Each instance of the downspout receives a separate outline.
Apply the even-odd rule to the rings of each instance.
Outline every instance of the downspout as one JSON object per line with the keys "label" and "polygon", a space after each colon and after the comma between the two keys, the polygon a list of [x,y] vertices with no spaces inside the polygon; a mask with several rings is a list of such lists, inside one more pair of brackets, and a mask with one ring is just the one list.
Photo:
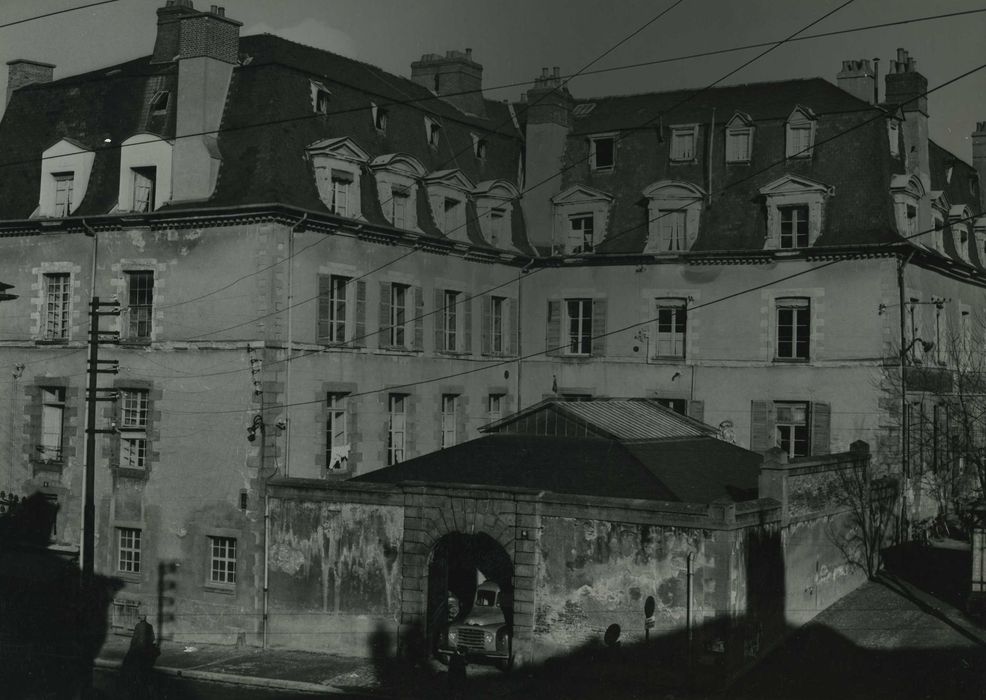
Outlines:
{"label": "downspout", "polygon": [[715,107],[712,111],[710,132],[709,135],[708,162],[708,203],[711,204],[713,191],[713,179],[712,175],[713,169],[713,154],[714,146],[715,124]]}
{"label": "downspout", "polygon": [[909,430],[907,408],[906,375],[905,371],[906,359],[906,309],[905,268],[915,253],[911,252],[906,259],[901,258],[898,263],[897,275],[898,279],[899,311],[899,341],[900,345],[899,370],[899,376],[901,395],[900,413],[901,427],[901,444],[902,472],[904,479],[904,486],[901,490],[901,510],[898,528],[898,539],[902,542],[906,539],[907,499],[907,490],[909,486],[910,469],[908,449],[909,445]]}
{"label": "downspout", "polygon": [[269,544],[270,534],[270,502],[267,484],[267,478],[264,481],[264,556],[263,585],[262,648],[266,650],[269,646],[269,558],[270,548]]}
{"label": "downspout", "polygon": [[687,649],[688,659],[690,668],[691,653],[693,634],[692,627],[692,598],[693,576],[693,563],[694,553],[689,552],[686,558],[686,619]]}
{"label": "downspout", "polygon": [[[85,236],[93,238],[93,247],[91,269],[90,294],[90,302],[95,298],[96,292],[96,281],[98,250],[98,239],[96,230],[89,226],[84,218],[80,220]],[[83,508],[82,519],[82,526],[80,529],[80,562],[84,556],[86,538],[85,515],[85,508]],[[88,420],[89,412],[87,409],[84,427],[84,433],[87,437],[87,440],[94,439],[95,435],[88,435],[87,431],[91,427]],[[89,495],[84,491],[83,495],[84,503],[88,503]],[[83,479],[84,486],[88,486],[88,478]],[[89,323],[92,324],[92,316],[90,313],[89,318]],[[88,355],[87,353],[86,367],[88,368]],[[91,397],[93,401],[96,398]]]}
{"label": "downspout", "polygon": [[293,334],[292,313],[293,299],[294,235],[301,228],[308,217],[307,211],[300,219],[290,227],[288,235],[288,254],[287,259],[288,265],[287,278],[287,332],[286,355],[286,370],[284,396],[285,443],[284,458],[284,477],[290,476],[291,424],[290,415],[291,395],[291,374],[293,354]]}
{"label": "downspout", "polygon": [[522,322],[523,314],[521,313],[522,305],[522,283],[533,260],[523,267],[517,281],[517,307],[514,311],[517,315],[517,335],[516,339],[517,359],[516,377],[515,379],[516,387],[515,392],[517,399],[517,403],[515,411],[521,410],[523,406],[522,399],[522,367],[523,349],[521,344],[522,336]]}

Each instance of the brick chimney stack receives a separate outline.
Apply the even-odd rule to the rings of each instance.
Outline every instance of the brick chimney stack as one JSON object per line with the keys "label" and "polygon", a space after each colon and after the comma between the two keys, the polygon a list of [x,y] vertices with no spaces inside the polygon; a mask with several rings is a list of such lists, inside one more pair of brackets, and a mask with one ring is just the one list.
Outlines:
{"label": "brick chimney stack", "polygon": [[26,59],[16,59],[8,62],[8,77],[5,101],[0,106],[0,118],[2,116],[6,106],[10,101],[14,91],[27,85],[52,82],[55,65]]}
{"label": "brick chimney stack", "polygon": [[482,92],[482,80],[483,66],[472,59],[472,49],[467,48],[463,51],[453,50],[447,51],[444,57],[438,54],[424,54],[421,59],[411,64],[411,80],[431,90],[464,113],[485,117],[485,103]]}
{"label": "brick chimney stack", "polygon": [[197,14],[193,7],[192,0],[167,0],[166,5],[157,9],[157,34],[151,62],[152,64],[172,62],[178,56],[180,44],[180,22],[182,18]]}
{"label": "brick chimney stack", "polygon": [[554,213],[551,198],[560,192],[561,178],[555,177],[562,166],[569,133],[573,123],[574,99],[561,79],[558,66],[550,70],[546,66],[525,96],[527,113],[525,138],[526,146],[525,182],[542,183],[537,197],[526,197],[521,200],[531,242],[540,247],[549,247],[552,242]]}
{"label": "brick chimney stack", "polygon": [[874,69],[869,58],[860,60],[846,60],[842,62],[842,69],[837,75],[837,83],[840,88],[862,100],[870,104],[875,103],[875,93],[876,77]]}
{"label": "brick chimney stack", "polygon": [[976,130],[972,135],[972,152],[973,164],[976,170],[978,176],[980,209],[986,205],[986,121],[979,121]]}
{"label": "brick chimney stack", "polygon": [[889,69],[885,79],[885,102],[888,106],[899,105],[904,114],[903,134],[908,171],[920,177],[926,188],[930,190],[930,175],[928,133],[928,104],[926,95],[928,87],[927,79],[916,70],[916,60],[903,49],[898,49],[896,59],[890,61]]}

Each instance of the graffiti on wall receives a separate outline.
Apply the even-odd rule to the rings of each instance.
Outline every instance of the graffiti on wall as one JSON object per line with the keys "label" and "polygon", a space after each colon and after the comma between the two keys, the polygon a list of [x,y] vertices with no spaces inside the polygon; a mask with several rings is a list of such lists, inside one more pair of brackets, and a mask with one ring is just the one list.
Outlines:
{"label": "graffiti on wall", "polygon": [[270,573],[272,602],[276,605],[339,613],[397,613],[400,603],[400,553],[403,534],[403,514],[400,508],[390,506],[277,500],[271,503]]}

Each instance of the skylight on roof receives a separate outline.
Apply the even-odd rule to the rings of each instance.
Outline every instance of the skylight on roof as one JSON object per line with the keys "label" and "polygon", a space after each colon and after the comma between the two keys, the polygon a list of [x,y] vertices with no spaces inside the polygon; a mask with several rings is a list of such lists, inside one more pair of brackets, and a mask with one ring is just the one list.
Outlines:
{"label": "skylight on roof", "polygon": [[169,91],[162,90],[155,93],[151,101],[151,111],[157,113],[163,112],[167,110],[168,103],[170,94]]}
{"label": "skylight on roof", "polygon": [[584,117],[590,114],[596,106],[596,103],[580,103],[574,107],[573,112],[574,117],[579,118]]}

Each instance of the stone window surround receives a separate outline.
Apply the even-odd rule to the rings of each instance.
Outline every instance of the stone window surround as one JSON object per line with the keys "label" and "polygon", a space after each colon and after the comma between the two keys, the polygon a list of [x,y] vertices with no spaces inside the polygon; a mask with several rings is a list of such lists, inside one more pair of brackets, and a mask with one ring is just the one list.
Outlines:
{"label": "stone window surround", "polygon": [[685,228],[686,250],[690,249],[698,235],[701,212],[706,194],[703,189],[691,183],[675,180],[663,180],[654,183],[643,190],[643,195],[648,201],[647,215],[648,219],[648,236],[644,253],[662,253],[675,254],[670,251],[661,251],[660,246],[661,212],[684,210],[685,214]]}
{"label": "stone window surround", "polygon": [[144,168],[155,168],[154,204],[155,210],[168,202],[172,195],[172,179],[173,143],[150,133],[140,132],[122,141],[120,149],[120,177],[116,212],[133,211],[134,183],[134,170]]}
{"label": "stone window surround", "polygon": [[[360,450],[362,435],[359,428],[358,406],[360,401],[351,395],[358,392],[358,384],[350,382],[322,382],[316,398],[319,410],[315,411],[314,419],[315,425],[314,433],[318,439],[314,465],[322,478],[348,478],[356,473],[363,454]],[[327,466],[329,457],[325,432],[328,418],[328,410],[326,398],[330,394],[347,394],[346,428],[349,445],[348,469],[329,471]]]}
{"label": "stone window surround", "polygon": [[781,248],[781,209],[794,206],[808,206],[808,247],[812,246],[821,234],[824,226],[825,206],[828,198],[834,195],[834,187],[796,176],[786,175],[760,189],[760,193],[765,197],[766,214],[765,250],[797,250],[798,248]]}
{"label": "stone window surround", "polygon": [[[121,314],[111,318],[112,326],[108,329],[120,333],[121,343],[141,345],[156,342],[161,336],[163,329],[163,308],[165,304],[166,282],[165,274],[168,269],[167,263],[160,263],[155,259],[142,258],[138,259],[123,258],[110,266],[113,276],[110,281],[116,297],[120,302]],[[154,287],[151,324],[151,333],[149,341],[135,340],[128,342],[125,332],[126,315],[125,311],[129,303],[129,294],[127,272],[152,271],[154,275]]]}
{"label": "stone window surround", "polygon": [[[86,311],[81,297],[81,265],[66,261],[44,261],[30,271],[34,280],[31,285],[32,296],[30,302],[33,308],[30,313],[32,341],[41,344],[48,342],[44,340],[44,329],[46,308],[45,289],[45,274],[69,274],[71,294],[69,305],[69,323],[68,342],[82,338],[80,323]],[[56,341],[62,344],[66,341]]]}
{"label": "stone window surround", "polygon": [[[817,118],[811,109],[797,104],[788,117],[785,124],[785,157],[791,159],[811,159],[814,154],[814,148],[817,124]],[[792,139],[792,132],[795,127],[803,127],[808,126],[809,132],[807,149],[794,150],[795,146]]]}
{"label": "stone window surround", "polygon": [[[939,252],[943,252],[943,232],[934,229],[934,218],[930,210],[936,208],[927,206],[928,194],[920,178],[907,174],[892,175],[890,191],[894,205],[894,213],[898,234],[903,237],[907,236],[907,206],[915,207],[917,218],[914,227],[914,234],[927,231],[930,235],[930,240],[921,235],[913,240]],[[943,211],[937,207],[942,216],[942,222],[947,221],[947,205]],[[931,193],[931,199],[937,200],[942,197],[941,192]]]}
{"label": "stone window surround", "polygon": [[318,169],[323,168],[345,172],[352,176],[352,186],[348,197],[346,218],[364,220],[361,209],[361,182],[363,167],[369,159],[364,150],[351,139],[345,137],[322,140],[311,144],[306,149],[306,157],[312,162],[312,171],[320,200],[331,212],[331,193],[320,189],[317,174]]}
{"label": "stone window surround", "polygon": [[[36,376],[33,381],[24,385],[25,409],[27,420],[24,426],[24,453],[27,462],[33,464],[33,472],[60,472],[72,458],[76,457],[77,447],[84,446],[84,436],[80,442],[80,418],[79,389],[71,384],[70,377],[62,376]],[[61,459],[57,462],[43,462],[39,460],[36,445],[40,444],[42,425],[42,388],[60,388],[65,390],[65,398],[62,421],[62,434]]]}
{"label": "stone window surround", "polygon": [[646,288],[639,291],[639,300],[640,317],[650,319],[648,326],[650,348],[649,353],[651,362],[677,364],[682,365],[693,364],[700,350],[702,314],[688,314],[686,322],[685,345],[685,358],[659,358],[654,355],[654,341],[657,323],[656,304],[662,299],[677,299],[686,301],[686,310],[701,304],[701,291],[693,288]]}
{"label": "stone window surround", "polygon": [[373,159],[370,164],[376,180],[378,199],[386,219],[394,225],[389,214],[393,188],[397,187],[406,190],[409,195],[405,215],[405,230],[421,232],[417,216],[418,181],[427,172],[417,159],[404,154],[386,154]]}
{"label": "stone window surround", "polygon": [[[760,325],[761,331],[761,360],[772,365],[800,367],[813,365],[824,359],[825,348],[824,343],[825,289],[821,287],[810,287],[806,288],[770,288],[761,291]],[[776,356],[777,312],[777,300],[789,298],[799,298],[808,299],[810,314],[809,337],[809,359],[805,361],[778,360]]]}
{"label": "stone window surround", "polygon": [[[954,246],[960,259],[967,263],[971,261],[969,249],[973,239],[973,235],[970,231],[973,221],[972,217],[973,211],[967,205],[959,204],[950,207],[946,217],[951,233]],[[961,242],[963,232],[965,236],[965,243]]]}
{"label": "stone window surround", "polygon": [[[148,480],[155,464],[160,461],[160,452],[154,449],[160,440],[162,416],[159,406],[163,396],[162,390],[154,386],[153,382],[145,380],[128,378],[120,378],[113,381],[113,389],[118,392],[126,389],[148,391],[147,424],[144,432],[146,443],[145,467],[141,469],[133,469],[120,466],[119,460],[120,448],[120,433],[116,432],[110,439],[103,440],[102,456],[109,461],[111,468],[117,475],[144,481]],[[122,405],[120,398],[115,401],[105,403],[102,412],[101,422],[107,426],[119,424]]]}
{"label": "stone window surround", "polygon": [[56,174],[73,173],[73,189],[69,212],[70,216],[84,200],[94,161],[95,153],[71,139],[63,138],[42,152],[39,202],[39,206],[33,213],[31,218],[54,216]]}
{"label": "stone window surround", "polygon": [[[470,210],[469,206],[472,194],[476,188],[460,170],[445,170],[428,174],[424,177],[424,181],[433,218],[441,233],[452,240],[469,243],[468,230]],[[455,227],[446,232],[439,226],[440,216],[444,219],[444,210],[438,209],[445,206],[445,201],[450,199],[457,201],[461,209],[460,221]]]}
{"label": "stone window surround", "polygon": [[[471,334],[471,329],[467,329],[467,321],[472,322],[472,309],[467,313],[467,308],[473,305],[472,293],[466,283],[459,279],[443,278],[435,278],[433,282],[434,295],[436,300],[436,308],[433,317],[436,339],[441,331],[443,341],[441,345],[437,345],[434,349],[435,353],[448,356],[467,355],[471,353],[471,348],[466,348],[466,336]],[[456,317],[456,336],[457,350],[444,350],[444,295],[446,291],[456,292],[458,296],[455,309]],[[440,294],[441,304],[437,303]]]}
{"label": "stone window surround", "polygon": [[473,192],[477,215],[477,221],[486,240],[492,245],[492,211],[497,210],[502,210],[504,221],[504,234],[505,240],[497,242],[497,247],[510,250],[515,250],[512,241],[512,216],[513,202],[520,196],[517,188],[507,181],[502,180],[480,182]]}
{"label": "stone window surround", "polygon": [[[752,159],[752,155],[756,128],[751,117],[745,113],[737,111],[725,125],[724,134],[724,156],[726,164],[748,164]],[[748,144],[747,158],[730,159],[729,155],[730,153],[729,149],[730,137],[745,134],[749,135]]]}
{"label": "stone window surround", "polygon": [[[668,158],[670,165],[685,164],[692,164],[698,161],[699,131],[699,123],[691,124],[677,124],[669,126]],[[688,133],[689,131],[692,136],[692,156],[689,158],[676,158],[674,155],[674,138],[676,134]]]}
{"label": "stone window surround", "polygon": [[[238,587],[244,579],[244,573],[242,565],[245,559],[243,546],[245,539],[239,529],[229,528],[210,528],[204,530],[202,534],[204,541],[204,563],[203,588],[213,592],[227,594],[235,594]],[[212,538],[231,538],[236,542],[235,571],[235,581],[231,583],[216,582],[211,580],[212,546]]]}
{"label": "stone window surround", "polygon": [[613,198],[608,194],[577,185],[552,198],[554,212],[553,221],[553,250],[558,254],[571,255],[568,243],[570,216],[586,213],[592,213],[594,221],[594,249],[605,239],[609,216]]}

